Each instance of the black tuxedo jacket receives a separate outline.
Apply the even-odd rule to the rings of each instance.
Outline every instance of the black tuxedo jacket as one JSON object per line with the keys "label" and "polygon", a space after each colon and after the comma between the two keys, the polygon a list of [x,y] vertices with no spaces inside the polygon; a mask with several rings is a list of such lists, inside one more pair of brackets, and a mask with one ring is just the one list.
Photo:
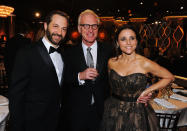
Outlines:
{"label": "black tuxedo jacket", "polygon": [[61,89],[54,66],[45,46],[44,45],[41,40],[39,42],[32,45],[26,47],[19,51],[16,57],[15,63],[13,68],[9,90],[9,95],[10,125],[11,131],[56,131],[59,116],[60,108],[60,99],[61,101],[60,95]]}
{"label": "black tuxedo jacket", "polygon": [[78,73],[83,71],[88,68],[86,64],[86,63],[81,43],[73,47],[71,47],[65,51],[65,55],[64,59],[66,64],[66,66],[64,74],[64,82],[65,90],[63,95],[64,99],[64,106],[63,110],[66,117],[68,119],[71,121],[80,121],[83,119],[89,119],[87,118],[89,110],[89,106],[91,105],[92,94],[93,92],[95,102],[96,110],[99,117],[102,118],[104,102],[105,97],[107,96],[108,90],[108,75],[107,66],[108,60],[111,54],[111,45],[103,44],[105,43],[99,43],[98,41],[97,54],[97,62],[96,67],[99,74],[94,83],[92,81],[88,80],[85,81],[85,84],[81,85],[79,84],[78,79]]}

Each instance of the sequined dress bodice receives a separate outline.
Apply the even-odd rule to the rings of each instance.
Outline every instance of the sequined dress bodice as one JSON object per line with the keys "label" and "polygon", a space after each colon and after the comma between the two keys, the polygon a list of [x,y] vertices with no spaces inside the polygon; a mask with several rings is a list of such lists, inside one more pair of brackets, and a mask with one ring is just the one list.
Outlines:
{"label": "sequined dress bodice", "polygon": [[118,74],[118,73],[113,70],[112,71],[111,69],[109,78],[110,80],[111,90],[112,94],[114,94],[125,97],[133,98],[137,99],[136,98],[140,96],[140,95],[143,91],[144,90],[145,90],[147,83],[147,78],[145,74],[141,73],[136,73],[125,76],[122,76]]}
{"label": "sequined dress bodice", "polygon": [[108,98],[105,102],[104,108],[105,108],[103,117],[103,121],[101,127],[101,131],[158,131],[158,124],[156,116],[153,109],[152,108],[149,104],[145,108],[145,105],[141,103],[136,103],[137,99],[140,95],[146,88],[147,82],[147,78],[145,74],[141,73],[134,73],[126,76],[122,76],[118,74],[115,70],[110,70],[109,76],[109,80],[111,89],[111,97]]}

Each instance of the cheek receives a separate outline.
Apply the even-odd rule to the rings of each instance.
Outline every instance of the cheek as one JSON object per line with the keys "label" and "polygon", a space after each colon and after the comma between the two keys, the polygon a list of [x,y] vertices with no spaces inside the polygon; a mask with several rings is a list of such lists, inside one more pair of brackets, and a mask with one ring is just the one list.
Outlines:
{"label": "cheek", "polygon": [[97,37],[98,34],[98,30],[97,30],[94,32]]}
{"label": "cheek", "polygon": [[137,42],[134,43],[135,49],[137,46]]}
{"label": "cheek", "polygon": [[122,47],[126,45],[126,43],[127,42],[121,41],[117,43],[120,45],[118,46]]}
{"label": "cheek", "polygon": [[83,35],[86,35],[87,31],[86,30],[82,30],[79,32]]}
{"label": "cheek", "polygon": [[131,46],[137,46],[137,41],[135,40],[133,40],[129,43],[131,43]]}
{"label": "cheek", "polygon": [[62,36],[65,36],[67,32],[68,31],[63,31],[62,34]]}

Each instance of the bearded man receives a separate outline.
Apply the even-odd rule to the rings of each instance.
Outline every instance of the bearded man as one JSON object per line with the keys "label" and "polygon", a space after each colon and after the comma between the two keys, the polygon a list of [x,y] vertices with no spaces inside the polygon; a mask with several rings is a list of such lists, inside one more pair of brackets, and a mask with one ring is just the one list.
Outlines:
{"label": "bearded man", "polygon": [[61,98],[62,80],[64,64],[63,59],[61,54],[58,50],[59,44],[63,41],[65,36],[67,32],[69,18],[67,14],[63,12],[59,11],[53,11],[48,14],[44,23],[45,34],[44,37],[35,44],[33,44],[22,49],[17,53],[13,69],[11,76],[9,90],[9,99],[10,121],[10,130],[13,131],[56,131],[58,127],[60,112],[61,104]]}

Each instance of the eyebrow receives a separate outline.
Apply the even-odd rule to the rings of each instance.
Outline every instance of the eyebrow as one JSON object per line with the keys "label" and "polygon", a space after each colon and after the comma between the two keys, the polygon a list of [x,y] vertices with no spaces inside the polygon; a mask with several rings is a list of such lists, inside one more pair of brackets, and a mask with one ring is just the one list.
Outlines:
{"label": "eyebrow", "polygon": [[60,25],[54,23],[53,26],[55,25],[59,25],[58,26]]}

